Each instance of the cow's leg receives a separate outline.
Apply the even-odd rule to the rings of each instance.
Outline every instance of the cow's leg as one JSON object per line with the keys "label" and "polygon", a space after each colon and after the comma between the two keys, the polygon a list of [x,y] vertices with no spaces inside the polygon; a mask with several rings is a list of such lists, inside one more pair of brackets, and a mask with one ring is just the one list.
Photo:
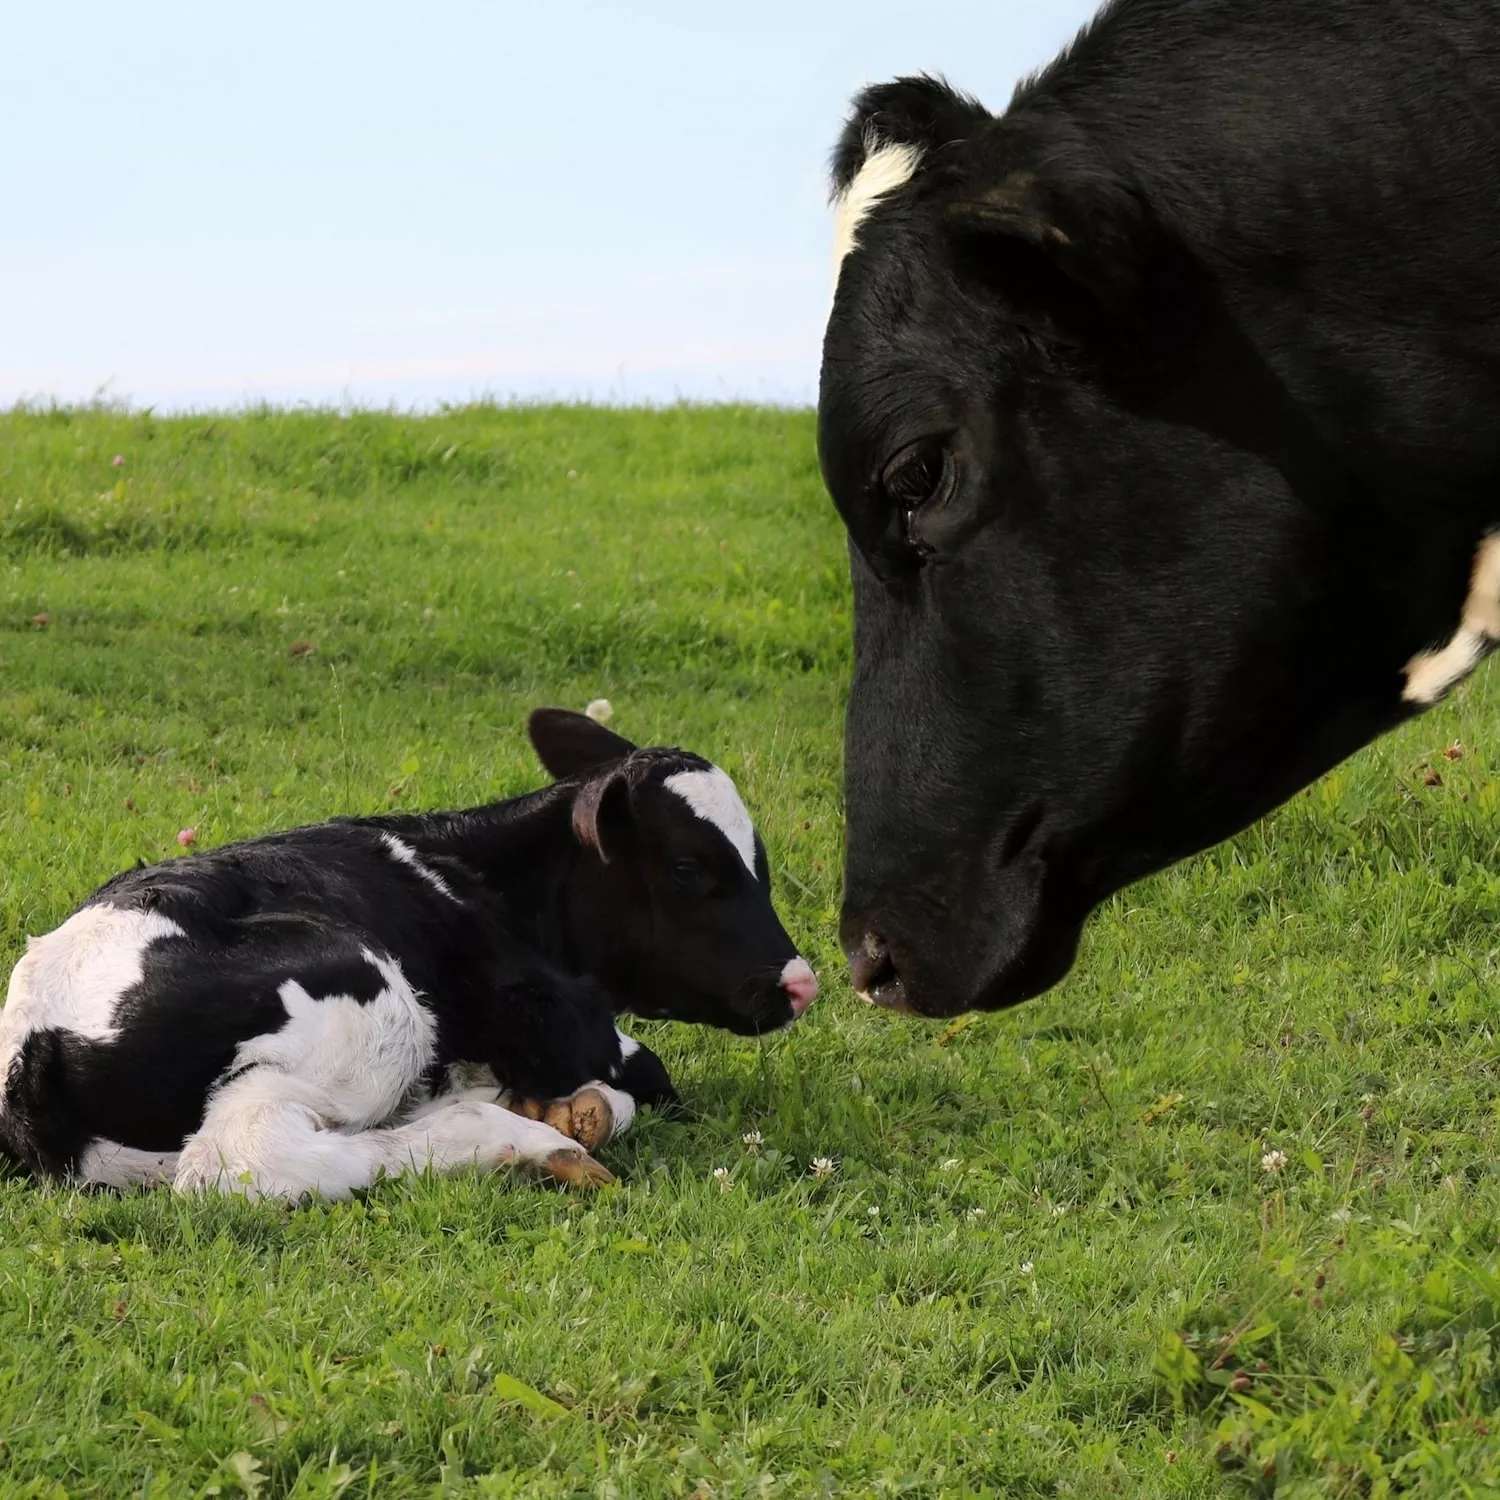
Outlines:
{"label": "cow's leg", "polygon": [[611,1175],[575,1143],[543,1123],[524,1119],[488,1101],[465,1095],[441,1101],[398,1126],[364,1130],[340,1130],[331,1124],[315,1085],[278,1070],[259,1067],[229,1082],[216,1093],[200,1130],[187,1141],[178,1162],[173,1186],[185,1192],[210,1189],[295,1202],[312,1193],[336,1200],[378,1180],[414,1169],[446,1173],[467,1167],[487,1172],[509,1165],[567,1183],[590,1187],[614,1181]]}

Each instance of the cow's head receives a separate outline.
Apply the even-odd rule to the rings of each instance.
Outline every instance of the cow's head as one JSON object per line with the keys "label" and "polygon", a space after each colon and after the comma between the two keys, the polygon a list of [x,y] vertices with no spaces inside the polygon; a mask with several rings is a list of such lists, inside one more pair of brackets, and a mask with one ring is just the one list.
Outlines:
{"label": "cow's head", "polygon": [[858,101],[833,160],[839,268],[822,367],[818,438],[825,481],[849,531],[856,655],[846,725],[847,866],[842,936],[857,988],[880,1003],[932,1016],[1012,1004],[1043,991],[1068,971],[1089,909],[1124,884],[1233,833],[1399,718],[1436,685],[1402,675],[1413,654],[1453,633],[1474,561],[1475,530],[1432,520],[1406,525],[1279,377],[1226,282],[1101,146],[1040,105],[998,118],[934,80],[910,79],[868,90]]}
{"label": "cow's head", "polygon": [[766,851],[729,775],[697,756],[678,749],[641,749],[583,715],[545,708],[530,715],[529,734],[543,766],[569,790],[572,830],[581,852],[568,884],[566,918],[581,966],[602,982],[621,1008],[639,1015],[715,1025],[746,1035],[778,1029],[799,1017],[817,994],[818,983],[774,911]]}

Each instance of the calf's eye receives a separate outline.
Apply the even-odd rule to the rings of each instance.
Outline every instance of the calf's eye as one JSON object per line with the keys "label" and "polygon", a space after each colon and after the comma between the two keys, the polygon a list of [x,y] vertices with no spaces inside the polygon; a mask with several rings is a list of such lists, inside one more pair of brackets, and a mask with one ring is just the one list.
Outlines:
{"label": "calf's eye", "polygon": [[685,859],[674,861],[669,867],[669,875],[674,884],[684,888],[691,888],[697,884],[701,873],[701,866],[696,860]]}

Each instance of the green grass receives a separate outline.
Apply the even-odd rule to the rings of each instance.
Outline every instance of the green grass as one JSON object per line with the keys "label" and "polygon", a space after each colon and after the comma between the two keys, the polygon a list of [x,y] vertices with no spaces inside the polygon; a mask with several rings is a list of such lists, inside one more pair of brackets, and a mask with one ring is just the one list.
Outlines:
{"label": "green grass", "polygon": [[786,919],[823,975],[826,995],[796,1032],[761,1043],[646,1024],[699,1117],[644,1120],[604,1155],[623,1182],[591,1198],[500,1179],[391,1181],[358,1202],[299,1210],[0,1182],[0,1494],[539,1495],[1451,1496],[1500,1494],[1498,956],[1497,677],[1374,748],[1229,845],[1129,891],[1099,914],[1074,976],[1042,1002],[944,1029],[867,1012],[849,995],[836,956],[839,722],[849,629],[841,534],[816,477],[809,414],[727,410],[468,409],[424,419],[278,412],[170,421],[104,412],[0,415],[0,963],[123,865],[170,856],[185,825],[210,844],[335,813],[475,802],[538,784],[521,725],[530,706],[611,697],[622,732],[707,753],[738,777],[768,842]]}

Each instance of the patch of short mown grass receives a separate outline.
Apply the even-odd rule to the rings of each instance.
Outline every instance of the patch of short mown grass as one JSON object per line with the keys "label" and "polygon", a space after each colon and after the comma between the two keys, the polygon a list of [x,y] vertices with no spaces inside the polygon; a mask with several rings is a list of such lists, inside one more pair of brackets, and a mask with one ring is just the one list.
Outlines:
{"label": "patch of short mown grass", "polygon": [[0,962],[120,866],[174,854],[180,827],[210,844],[339,812],[449,805],[517,792],[540,780],[521,729],[530,706],[610,697],[623,733],[697,748],[737,776],[766,836],[783,910],[825,980],[825,995],[795,1032],[759,1043],[653,1024],[638,1028],[666,1056],[694,1111],[687,1120],[646,1119],[606,1154],[622,1185],[588,1199],[503,1179],[388,1182],[357,1202],[298,1210],[0,1182],[0,1492],[62,1494],[1321,1496],[1493,1494],[1500,1488],[1496,997],[1500,872],[1494,679],[1360,756],[1233,842],[1125,893],[1099,913],[1074,976],[1041,1002],[941,1028],[865,1012],[847,992],[836,955],[839,722],[849,634],[842,534],[817,481],[810,414],[734,408],[645,412],[474,407],[427,417],[275,411],[169,419],[96,410],[0,416]]}

